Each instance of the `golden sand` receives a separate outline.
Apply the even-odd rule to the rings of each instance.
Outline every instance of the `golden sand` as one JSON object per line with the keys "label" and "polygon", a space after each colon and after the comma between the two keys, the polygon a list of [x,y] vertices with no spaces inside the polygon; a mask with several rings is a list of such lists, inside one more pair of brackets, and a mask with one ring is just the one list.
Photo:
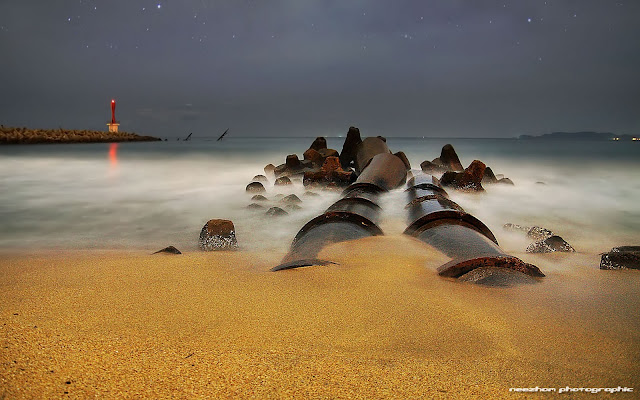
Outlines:
{"label": "golden sand", "polygon": [[[245,252],[189,253],[181,255],[149,254],[145,252],[76,251],[0,254],[0,399],[27,398],[436,398],[525,398],[508,390],[513,387],[636,387],[636,393],[611,395],[617,398],[636,398],[640,388],[640,271],[599,271],[597,254],[527,257],[549,273],[542,283],[505,289],[479,287],[438,277],[434,269],[448,259],[421,243],[403,237],[379,237],[331,246],[321,254],[340,264],[269,273],[284,254],[263,255]],[[584,393],[570,398],[608,396]]]}

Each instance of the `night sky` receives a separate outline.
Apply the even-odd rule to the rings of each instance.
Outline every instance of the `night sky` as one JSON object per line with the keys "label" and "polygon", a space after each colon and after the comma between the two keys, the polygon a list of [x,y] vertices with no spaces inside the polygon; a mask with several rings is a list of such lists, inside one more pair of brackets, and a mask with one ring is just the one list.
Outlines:
{"label": "night sky", "polygon": [[116,116],[123,130],[162,137],[216,136],[229,127],[229,136],[334,136],[345,133],[351,124],[359,127],[364,135],[448,137],[506,137],[562,131],[594,130],[628,134],[640,134],[640,1],[587,0],[559,1],[462,1],[257,0],[69,1],[1,0],[0,5],[0,123],[11,126],[106,130],[112,98],[117,100]]}

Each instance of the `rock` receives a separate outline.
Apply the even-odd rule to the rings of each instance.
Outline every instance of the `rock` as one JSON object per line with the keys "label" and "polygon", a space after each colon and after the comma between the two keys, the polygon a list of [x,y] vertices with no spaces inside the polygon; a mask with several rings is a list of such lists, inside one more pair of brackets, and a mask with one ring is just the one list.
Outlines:
{"label": "rock", "polygon": [[321,156],[325,159],[329,157],[339,157],[339,153],[334,149],[328,149],[324,148],[326,149],[321,149],[318,151]]}
{"label": "rock", "polygon": [[317,150],[309,148],[311,149],[306,150],[303,154],[304,159],[307,160],[311,161],[314,165],[320,167],[323,163],[324,159],[320,153]]}
{"label": "rock", "polygon": [[262,205],[257,203],[252,203],[247,206],[247,209],[251,209],[256,210],[262,209],[266,208]]}
{"label": "rock", "polygon": [[404,152],[401,151],[394,154],[394,155],[401,159],[405,165],[407,170],[411,170],[411,166],[409,161],[407,157]]}
{"label": "rock", "polygon": [[491,287],[507,287],[519,284],[531,284],[536,282],[535,278],[518,271],[509,268],[489,267],[479,267],[459,277],[458,280],[461,281]]}
{"label": "rock", "polygon": [[528,237],[537,241],[541,241],[551,237],[554,236],[554,233],[548,229],[537,226],[532,226],[527,232],[527,237]]}
{"label": "rock", "polygon": [[346,169],[355,160],[355,156],[358,145],[362,142],[359,129],[354,127],[350,127],[344,142],[342,150],[339,157],[342,167]]}
{"label": "rock", "polygon": [[199,240],[199,248],[204,251],[236,250],[238,247],[237,240],[235,234],[235,228],[233,222],[229,220],[219,219],[212,219],[207,222],[202,229]]}
{"label": "rock", "polygon": [[523,226],[516,224],[511,223],[507,223],[503,225],[503,229],[510,231],[518,231],[522,232],[527,233],[532,229],[531,227]]}
{"label": "rock", "polygon": [[414,175],[412,171],[410,170],[408,171],[407,172],[406,179],[407,181],[414,177]]}
{"label": "rock", "polygon": [[514,185],[513,181],[508,178],[501,178],[495,183],[502,184],[506,184],[514,186],[512,185]]}
{"label": "rock", "polygon": [[498,180],[490,167],[486,167],[484,173],[483,177],[481,181],[482,184],[493,184],[498,182]]}
{"label": "rock", "polygon": [[303,193],[303,196],[310,197],[318,197],[321,195],[317,193],[312,191],[305,191],[307,192]]}
{"label": "rock", "polygon": [[526,252],[531,253],[540,253],[563,252],[575,252],[572,246],[559,236],[552,236],[544,240],[534,243],[533,243],[527,247]]}
{"label": "rock", "polygon": [[317,137],[311,145],[310,148],[311,149],[318,151],[322,149],[326,149],[327,147],[327,143],[325,138],[323,137]]}
{"label": "rock", "polygon": [[538,181],[534,183],[537,185],[546,185],[546,183],[541,181]]}
{"label": "rock", "polygon": [[266,201],[268,200],[265,196],[261,195],[257,194],[259,195],[255,195],[250,199],[253,201]]}
{"label": "rock", "polygon": [[304,174],[303,184],[306,186],[316,183],[324,185],[325,187],[332,183],[338,186],[346,186],[354,181],[355,181],[355,174],[351,171],[347,171],[343,170],[338,157],[327,157],[324,162],[323,165],[319,171],[309,171]]}
{"label": "rock", "polygon": [[474,160],[469,166],[469,167],[462,172],[447,171],[442,176],[440,181],[443,186],[449,186],[459,190],[468,191],[474,191],[479,192],[484,190],[481,183],[484,172],[486,168],[485,164],[478,160]]}
{"label": "rock", "polygon": [[261,182],[252,182],[248,184],[246,188],[246,192],[255,193],[267,192],[266,191],[266,190]]}
{"label": "rock", "polygon": [[442,168],[440,165],[432,163],[431,161],[426,160],[420,163],[420,167],[424,173],[430,175],[437,172],[442,172]]}
{"label": "rock", "polygon": [[275,177],[279,177],[288,173],[289,171],[286,164],[281,164],[274,168],[274,175]]}
{"label": "rock", "polygon": [[297,170],[302,168],[301,162],[296,154],[290,154],[292,155],[287,155],[285,164],[287,169],[290,170]]}
{"label": "rock", "polygon": [[386,143],[386,138],[382,136],[378,136],[376,137]]}
{"label": "rock", "polygon": [[302,201],[298,196],[294,194],[291,194],[287,196],[283,198],[282,198],[281,202],[286,203],[292,204],[297,203],[301,203]]}
{"label": "rock", "polygon": [[274,198],[274,199],[278,200],[284,198],[284,194],[280,193],[279,193],[275,195]]}
{"label": "rock", "polygon": [[285,207],[285,209],[292,211],[297,211],[302,209],[302,207],[297,204],[287,204]]}
{"label": "rock", "polygon": [[288,212],[279,207],[273,207],[268,210],[267,209],[266,215],[271,216],[279,216],[288,215]]}
{"label": "rock", "polygon": [[640,269],[640,246],[622,246],[613,248],[609,253],[603,253],[601,256],[600,269],[608,270],[627,269]]}
{"label": "rock", "polygon": [[182,254],[178,249],[173,246],[169,246],[153,253],[152,254],[162,253],[177,254]]}
{"label": "rock", "polygon": [[456,152],[451,144],[447,144],[441,149],[441,154],[439,158],[443,166],[449,170],[456,171],[463,171],[464,169],[460,161]]}
{"label": "rock", "polygon": [[269,164],[264,167],[264,171],[266,175],[273,176],[275,175],[275,167],[273,164]]}
{"label": "rock", "polygon": [[279,186],[288,185],[292,185],[291,179],[290,178],[286,176],[283,176],[276,179],[274,185]]}
{"label": "rock", "polygon": [[266,176],[262,175],[257,175],[251,180],[255,182],[268,183],[268,180]]}

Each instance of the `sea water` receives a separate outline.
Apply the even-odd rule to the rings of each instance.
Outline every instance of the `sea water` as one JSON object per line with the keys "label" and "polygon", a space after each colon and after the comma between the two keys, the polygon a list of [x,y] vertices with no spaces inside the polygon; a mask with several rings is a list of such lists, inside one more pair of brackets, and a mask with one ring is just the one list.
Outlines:
{"label": "sea water", "polygon": [[[302,155],[314,138],[228,138],[221,141],[198,139],[147,143],[38,145],[0,146],[0,248],[143,249],[153,251],[172,244],[183,251],[196,250],[201,227],[211,218],[230,219],[235,223],[240,248],[257,251],[286,251],[297,231],[310,219],[320,214],[340,196],[336,192],[320,191],[318,197],[303,196],[305,189],[299,181],[291,187],[276,187],[267,183],[268,206],[283,206],[275,195],[296,193],[302,200],[302,209],[281,217],[267,217],[264,210],[247,210],[252,200],[245,187],[268,164],[280,165],[288,154]],[[386,142],[393,152],[405,151],[416,174],[420,172],[420,162],[438,157],[443,144],[452,143],[465,166],[475,159],[481,160],[495,172],[511,179],[516,185],[487,185],[484,194],[463,194],[448,190],[452,199],[488,225],[507,252],[523,250],[528,242],[523,234],[504,231],[504,223],[546,227],[566,239],[578,252],[602,253],[617,245],[640,245],[640,143],[599,141],[548,141],[505,139],[453,139],[389,138]],[[406,197],[401,189],[383,197],[383,229],[387,235],[400,235],[406,226]],[[341,150],[344,138],[328,138],[329,147]]]}

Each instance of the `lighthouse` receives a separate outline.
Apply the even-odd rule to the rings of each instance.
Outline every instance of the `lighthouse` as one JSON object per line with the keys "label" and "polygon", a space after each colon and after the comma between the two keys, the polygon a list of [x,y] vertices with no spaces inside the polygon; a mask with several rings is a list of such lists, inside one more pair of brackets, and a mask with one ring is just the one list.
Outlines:
{"label": "lighthouse", "polygon": [[112,116],[111,118],[111,122],[107,124],[109,132],[118,132],[118,128],[120,124],[116,121],[115,116],[115,110],[116,104],[115,100],[111,100],[111,112]]}

